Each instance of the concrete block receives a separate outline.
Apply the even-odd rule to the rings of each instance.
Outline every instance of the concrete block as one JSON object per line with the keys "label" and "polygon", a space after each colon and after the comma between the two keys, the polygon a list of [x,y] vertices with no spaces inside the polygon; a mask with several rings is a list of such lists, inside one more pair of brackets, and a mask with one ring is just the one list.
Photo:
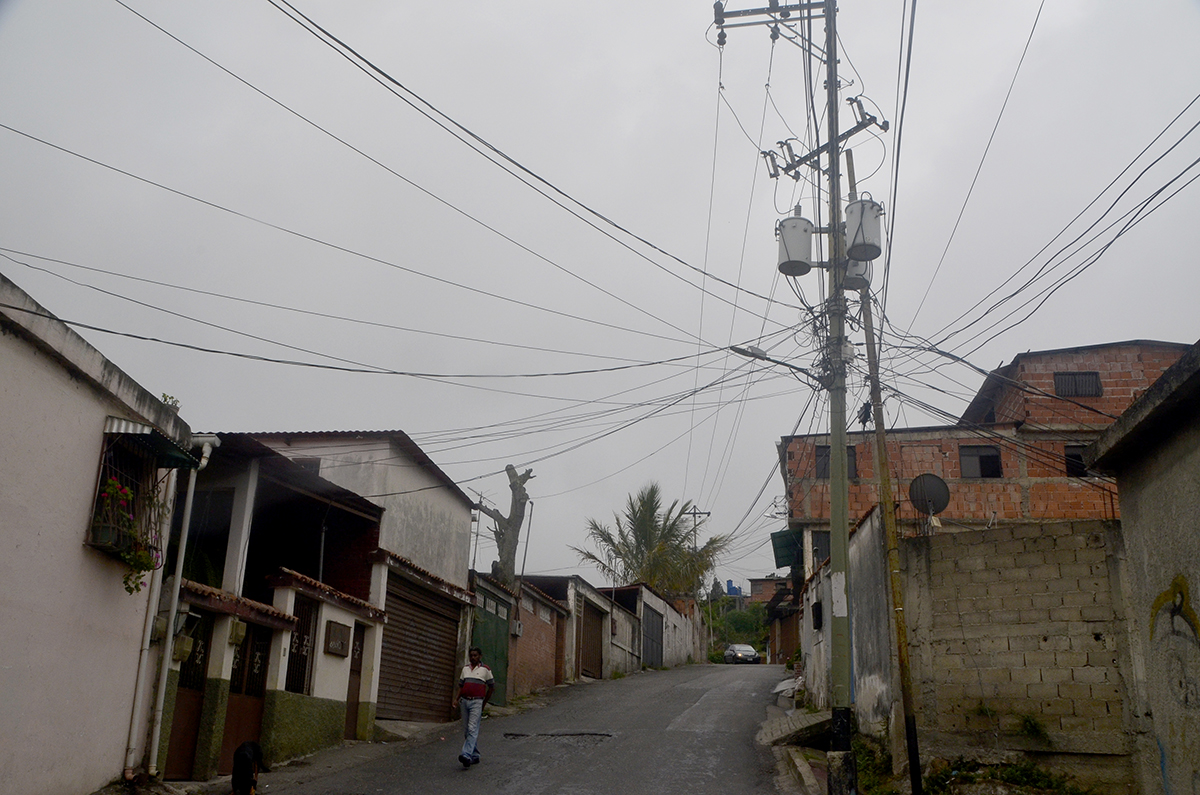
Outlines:
{"label": "concrete block", "polygon": [[1058,685],[1058,691],[1059,697],[1080,700],[1089,700],[1092,698],[1091,691],[1091,685],[1084,683],[1067,682]]}
{"label": "concrete block", "polygon": [[1035,608],[1046,609],[1060,607],[1065,603],[1065,598],[1066,594],[1054,593],[1043,593],[1041,594],[1035,594],[1030,596],[1031,606]]}
{"label": "concrete block", "polygon": [[1000,579],[1000,571],[995,568],[985,568],[977,570],[971,572],[971,581],[975,583],[982,583],[995,582]]}
{"label": "concrete block", "polygon": [[989,586],[989,594],[994,590],[998,591],[1003,590],[1009,592],[1010,595],[1005,595],[1001,596],[1001,600],[1002,608],[1014,610],[1027,609],[1032,607],[1032,595],[1028,594],[1016,594],[1016,583],[1001,583],[994,586]]}
{"label": "concrete block", "polygon": [[1012,540],[997,542],[996,547],[996,551],[997,555],[1004,555],[1011,556],[1025,551],[1024,540]]}
{"label": "concrete block", "polygon": [[1028,685],[1033,684],[1038,684],[1042,682],[1041,669],[1037,668],[1019,667],[1013,667],[1010,672],[1011,679],[1013,683]]}
{"label": "concrete block", "polygon": [[1044,651],[1071,651],[1070,637],[1062,634],[1050,634],[1044,635],[1039,639],[1038,649]]}
{"label": "concrete block", "polygon": [[1042,667],[1041,672],[1043,682],[1057,684],[1074,681],[1072,670],[1068,668]]}
{"label": "concrete block", "polygon": [[1090,695],[1093,699],[1106,701],[1112,704],[1118,704],[1122,701],[1123,695],[1123,689],[1119,684],[1111,683],[1099,684],[1101,683],[1090,684]]}
{"label": "concrete block", "polygon": [[1028,698],[1041,701],[1058,698],[1058,685],[1044,683],[1038,684],[1034,683],[1026,686],[1026,693]]}
{"label": "concrete block", "polygon": [[989,616],[991,622],[998,626],[1005,626],[1021,622],[1021,614],[1025,611],[999,609],[990,611],[987,615]]}
{"label": "concrete block", "polygon": [[1075,715],[1075,704],[1072,700],[1059,698],[1043,699],[1039,705],[1040,710],[1047,715]]}
{"label": "concrete block", "polygon": [[1024,539],[1025,551],[1030,552],[1048,552],[1054,549],[1056,545],[1054,537],[1049,535],[1043,535]]}
{"label": "concrete block", "polygon": [[1075,667],[1071,668],[1072,681],[1091,684],[1102,684],[1109,683],[1112,679],[1109,668],[1101,666],[1087,666],[1083,667]]}
{"label": "concrete block", "polygon": [[1014,555],[1015,566],[1023,568],[1030,568],[1041,565],[1046,564],[1046,557],[1044,552],[1027,552]]}
{"label": "concrete block", "polygon": [[1057,651],[1055,654],[1055,663],[1058,668],[1080,668],[1087,664],[1087,654],[1082,652],[1066,651]]}
{"label": "concrete block", "polygon": [[1046,557],[1048,563],[1059,564],[1071,564],[1077,561],[1075,550],[1071,549],[1057,549],[1048,553]]}
{"label": "concrete block", "polygon": [[1052,651],[1030,651],[1025,653],[1025,663],[1026,667],[1046,668],[1053,668],[1056,664],[1055,656],[1056,652]]}
{"label": "concrete block", "polygon": [[1007,683],[1011,681],[1010,670],[1007,668],[992,668],[982,668],[978,670],[978,679],[986,684],[995,683]]}
{"label": "concrete block", "polygon": [[1010,649],[1013,651],[1019,651],[1024,652],[1031,651],[1035,651],[1039,649],[1040,638],[1032,634],[1027,636],[1016,636],[1008,639]]}
{"label": "concrete block", "polygon": [[1095,604],[1095,599],[1093,593],[1085,590],[1085,591],[1066,592],[1061,595],[1061,601],[1064,606],[1083,606]]}
{"label": "concrete block", "polygon": [[1033,566],[1030,571],[1030,579],[1039,580],[1060,579],[1060,565],[1056,563],[1048,563]]}
{"label": "concrete block", "polygon": [[1053,618],[1053,611],[1044,609],[1031,609],[1019,611],[1019,623],[1024,624],[1043,624]]}
{"label": "concrete block", "polygon": [[1100,605],[1086,606],[1081,608],[1083,621],[1107,621],[1113,619],[1113,611],[1111,605]]}
{"label": "concrete block", "polygon": [[[1013,675],[1013,680],[1016,681],[1015,676],[1018,671],[1026,670],[1024,667],[1024,652],[1010,652],[993,653],[989,658],[989,662],[995,666],[1009,669]],[[1040,681],[1040,676],[1039,678],[1033,681]]]}
{"label": "concrete block", "polygon": [[1083,620],[1082,606],[1063,606],[1065,607],[1056,608],[1049,610],[1049,618],[1055,621],[1067,622]]}
{"label": "concrete block", "polygon": [[987,542],[1007,542],[1013,540],[1013,533],[1011,527],[994,527],[983,531],[983,539]]}
{"label": "concrete block", "polygon": [[1070,732],[1085,732],[1093,730],[1093,720],[1089,717],[1067,716],[1059,716],[1060,730]]}
{"label": "concrete block", "polygon": [[1107,716],[1109,713],[1108,702],[1089,699],[1080,699],[1074,701],[1074,714],[1078,716],[1097,717]]}

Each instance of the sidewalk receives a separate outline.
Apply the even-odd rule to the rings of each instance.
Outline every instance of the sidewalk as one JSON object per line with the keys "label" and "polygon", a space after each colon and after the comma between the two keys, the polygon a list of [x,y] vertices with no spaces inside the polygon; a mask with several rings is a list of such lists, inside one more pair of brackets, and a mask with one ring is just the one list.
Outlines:
{"label": "sidewalk", "polygon": [[[461,742],[461,724],[457,721],[438,723],[381,720],[376,722],[377,732],[383,739],[374,742],[360,741],[346,741],[340,745],[321,750],[311,755],[273,766],[269,774],[263,777],[260,792],[264,795],[322,776],[371,762],[413,747],[443,740]],[[229,795],[231,778],[227,775],[202,782],[164,782],[149,780],[112,784],[91,795]],[[523,699],[517,707],[488,706],[487,711],[488,718],[500,718],[548,705],[557,689]]]}

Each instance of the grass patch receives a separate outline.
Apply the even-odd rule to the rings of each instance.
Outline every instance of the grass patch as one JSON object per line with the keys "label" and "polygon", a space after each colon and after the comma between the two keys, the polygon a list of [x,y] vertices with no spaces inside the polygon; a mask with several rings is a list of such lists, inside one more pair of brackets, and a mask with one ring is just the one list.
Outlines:
{"label": "grass patch", "polygon": [[960,758],[924,778],[924,791],[929,795],[946,795],[954,784],[969,784],[984,781],[996,781],[1015,786],[1025,787],[1053,792],[1063,795],[1091,795],[1090,791],[1074,785],[1067,776],[1056,774],[1038,767],[1032,760],[1000,765],[986,765]]}
{"label": "grass patch", "polygon": [[616,680],[624,678],[627,675],[623,671],[619,670],[614,670],[612,674],[611,679]]}
{"label": "grass patch", "polygon": [[1035,717],[1031,715],[1020,715],[1019,722],[1016,732],[1019,735],[1050,746],[1051,742],[1049,736],[1043,724]]}
{"label": "grass patch", "polygon": [[892,775],[892,757],[880,744],[856,733],[852,740],[852,749],[856,765],[858,792],[862,795],[890,795],[897,792],[896,783]]}

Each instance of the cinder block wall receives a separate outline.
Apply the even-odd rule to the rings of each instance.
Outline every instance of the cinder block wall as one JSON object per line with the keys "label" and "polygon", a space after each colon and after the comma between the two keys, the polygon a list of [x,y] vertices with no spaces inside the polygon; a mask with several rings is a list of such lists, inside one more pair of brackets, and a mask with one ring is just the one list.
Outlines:
{"label": "cinder block wall", "polygon": [[1123,671],[1127,654],[1116,558],[1118,522],[1085,521],[1003,526],[904,539],[907,606],[918,728],[935,745],[974,745],[985,748],[1024,750],[1046,755],[1103,792],[1132,793]]}

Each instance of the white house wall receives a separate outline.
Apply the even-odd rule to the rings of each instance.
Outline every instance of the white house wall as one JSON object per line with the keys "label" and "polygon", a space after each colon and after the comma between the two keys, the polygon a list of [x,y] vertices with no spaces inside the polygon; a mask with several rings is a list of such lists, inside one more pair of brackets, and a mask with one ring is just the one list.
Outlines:
{"label": "white house wall", "polygon": [[[150,590],[129,596],[122,587],[123,563],[84,544],[90,520],[107,415],[145,422],[148,411],[135,413],[128,404],[152,406],[153,398],[62,324],[40,321],[41,332],[55,337],[56,356],[27,342],[5,326],[0,331],[0,482],[0,643],[0,788],[6,792],[87,793],[121,776],[133,704],[138,657]],[[37,306],[0,276],[0,301]],[[121,400],[97,387],[97,381],[118,390]],[[139,731],[138,760],[142,758],[144,738]],[[173,427],[188,429],[176,419]]]}
{"label": "white house wall", "polygon": [[471,508],[462,498],[413,460],[388,438],[366,435],[359,440],[338,435],[311,434],[287,437],[271,436],[256,437],[259,441],[288,458],[322,458],[319,476],[385,507],[380,530],[380,546],[410,561],[415,565],[464,590],[468,589],[467,575],[471,545]]}

